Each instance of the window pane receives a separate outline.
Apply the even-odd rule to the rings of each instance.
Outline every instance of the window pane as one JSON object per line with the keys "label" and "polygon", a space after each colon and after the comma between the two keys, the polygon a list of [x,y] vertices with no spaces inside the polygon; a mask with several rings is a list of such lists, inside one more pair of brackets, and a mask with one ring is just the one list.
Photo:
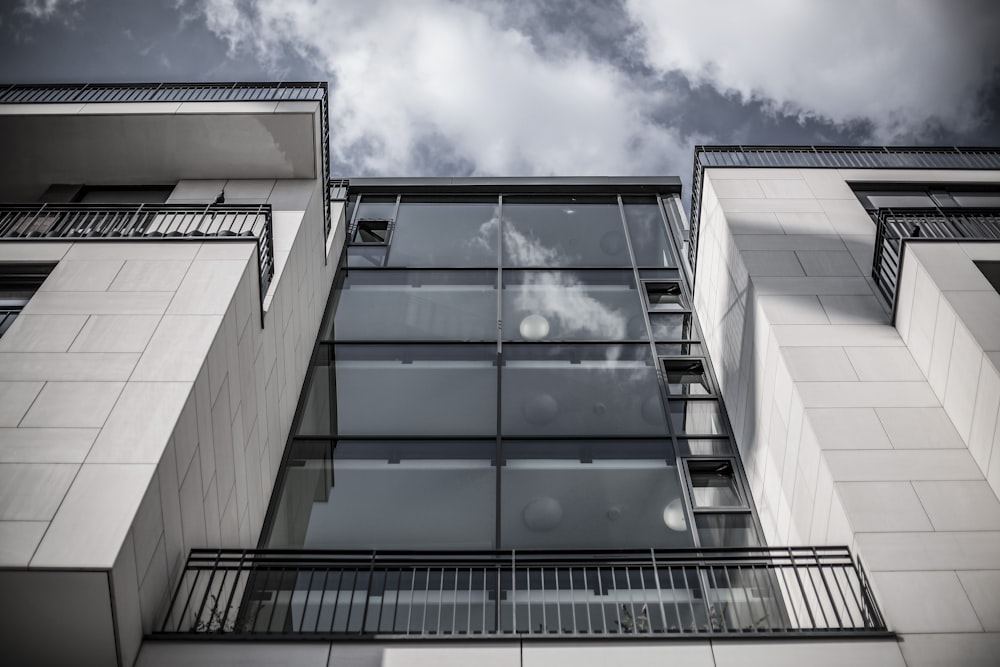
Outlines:
{"label": "window pane", "polygon": [[744,504],[739,493],[733,468],[730,461],[710,461],[692,460],[688,462],[688,467],[694,505],[699,508],[742,507]]}
{"label": "window pane", "polygon": [[718,404],[714,401],[681,401],[671,400],[669,406],[672,427],[676,433],[698,435],[720,435],[725,433],[722,421],[722,416]]}
{"label": "window pane", "polygon": [[690,314],[668,314],[650,313],[650,321],[652,328],[653,336],[655,340],[684,340],[692,338],[691,318]]}
{"label": "window pane", "polygon": [[626,339],[645,340],[647,336],[641,301],[632,271],[505,271],[503,295],[504,340],[621,340]]}
{"label": "window pane", "polygon": [[396,196],[362,196],[361,202],[358,206],[356,220],[367,219],[392,220],[396,205]]}
{"label": "window pane", "polygon": [[291,445],[290,460],[268,544],[272,548],[350,549],[494,549],[496,478],[494,463],[495,441],[340,441],[333,450],[330,441],[313,442],[295,441]]}
{"label": "window pane", "polygon": [[348,274],[338,292],[332,327],[328,324],[324,329],[324,338],[341,340],[442,340],[471,341],[495,340],[497,335],[496,271],[386,271],[355,271]]}
{"label": "window pane", "polygon": [[375,246],[367,246],[354,245],[347,248],[347,263],[349,267],[381,267],[387,250],[386,246],[381,245]]}
{"label": "window pane", "polygon": [[336,379],[337,433],[349,435],[496,435],[496,387],[495,348],[490,346],[420,346],[336,345],[334,366]]}
{"label": "window pane", "polygon": [[704,351],[699,343],[657,343],[656,348],[658,354],[664,356],[695,355],[703,355]]}
{"label": "window pane", "polygon": [[624,205],[626,220],[628,225],[631,242],[637,265],[641,266],[662,267],[672,267],[677,265],[670,248],[661,213],[654,199],[650,199],[650,203],[629,203],[635,200],[625,200]]}
{"label": "window pane", "polygon": [[387,266],[420,266],[497,267],[498,198],[481,201],[454,202],[443,199],[420,199],[403,197],[399,207]]}
{"label": "window pane", "polygon": [[695,359],[667,359],[663,361],[666,385],[668,393],[672,395],[705,395],[710,393],[703,361]]}
{"label": "window pane", "polygon": [[738,513],[713,514],[705,513],[697,513],[695,519],[701,545],[708,548],[727,547],[758,546],[759,542],[750,514]]}
{"label": "window pane", "polygon": [[689,309],[679,283],[675,282],[643,282],[650,310],[661,311],[676,311]]}
{"label": "window pane", "polygon": [[732,448],[728,438],[706,439],[695,439],[679,439],[677,442],[678,454],[682,455],[699,456],[729,456],[733,454]]}
{"label": "window pane", "polygon": [[356,243],[364,243],[381,244],[387,242],[389,233],[388,230],[389,224],[388,220],[375,220],[361,219],[358,222],[353,241]]}
{"label": "window pane", "polygon": [[504,347],[505,360],[502,372],[502,430],[506,435],[661,435],[665,433],[665,421],[653,362],[648,345],[510,345]]}
{"label": "window pane", "polygon": [[668,443],[660,441],[555,441],[504,441],[504,464],[501,469],[501,532],[504,548],[601,549],[634,548],[676,548],[693,544],[686,520],[679,475]]}
{"label": "window pane", "polygon": [[617,200],[613,198],[568,197],[564,198],[505,198],[503,205],[503,240],[504,266],[525,267],[620,266],[631,265]]}

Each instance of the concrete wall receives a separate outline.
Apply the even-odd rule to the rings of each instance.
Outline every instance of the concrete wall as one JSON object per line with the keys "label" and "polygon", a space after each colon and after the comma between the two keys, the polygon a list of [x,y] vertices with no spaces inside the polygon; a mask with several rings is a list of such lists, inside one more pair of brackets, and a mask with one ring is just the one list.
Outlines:
{"label": "concrete wall", "polygon": [[[969,445],[983,356],[962,343],[961,372],[937,371],[953,378],[942,385],[930,363],[895,329],[870,280],[875,227],[847,185],[848,181],[905,180],[984,180],[984,172],[757,169],[707,169],[703,193],[695,304],[720,381],[767,539],[774,544],[851,544],[872,576],[875,591],[891,629],[901,633],[900,649],[909,666],[937,664],[993,664],[1000,645],[1000,581],[991,570],[1000,564],[1000,505]],[[995,392],[987,379],[980,414],[988,413]]]}
{"label": "concrete wall", "polygon": [[[0,261],[44,259],[60,262],[0,343],[0,566],[38,592],[53,574],[105,572],[118,641],[104,633],[123,665],[134,663],[142,637],[159,623],[188,549],[200,547],[253,547],[256,543],[343,240],[342,206],[334,207],[334,241],[324,245],[322,189],[320,181],[228,181],[227,193],[240,203],[271,203],[274,208],[276,272],[266,299],[262,329],[255,246],[249,242],[159,243],[0,243]],[[37,636],[17,636],[2,622],[0,642],[15,655],[23,648],[34,660],[106,665],[107,652],[82,652],[71,643],[38,644]],[[215,200],[215,183],[182,182],[175,192],[177,201]],[[82,619],[60,614],[56,597],[40,606],[53,637],[59,635],[58,619],[68,630]],[[24,599],[4,597],[2,617],[23,615]]]}
{"label": "concrete wall", "polygon": [[298,667],[483,667],[656,667],[679,665],[686,667],[799,667],[806,664],[815,667],[903,667],[894,641],[825,641],[765,640],[751,641],[695,641],[631,642],[626,640],[610,642],[488,642],[466,643],[399,642],[391,644],[300,643],[236,642],[177,642],[153,641],[145,643],[138,662],[138,667],[234,667],[252,664]]}

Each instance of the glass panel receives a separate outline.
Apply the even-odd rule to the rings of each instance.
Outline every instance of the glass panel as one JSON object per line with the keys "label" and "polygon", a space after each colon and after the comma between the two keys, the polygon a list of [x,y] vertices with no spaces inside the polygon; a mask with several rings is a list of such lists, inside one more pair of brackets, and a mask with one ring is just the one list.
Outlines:
{"label": "glass panel", "polygon": [[505,340],[646,340],[646,327],[642,312],[642,304],[632,271],[505,271],[503,279],[503,335]]}
{"label": "glass panel", "polygon": [[388,249],[384,246],[349,246],[347,250],[347,265],[350,267],[381,267]]}
{"label": "glass panel", "polygon": [[681,401],[671,400],[669,406],[672,427],[676,433],[703,435],[720,435],[725,433],[722,421],[722,416],[718,404],[714,401]]}
{"label": "glass panel", "polygon": [[358,221],[356,232],[353,239],[354,243],[365,243],[380,244],[386,242],[389,234],[388,229],[389,222],[385,220],[370,220],[362,219]]}
{"label": "glass panel", "polygon": [[523,198],[504,198],[503,207],[503,240],[504,266],[525,267],[623,266],[631,265],[617,200],[609,197]]}
{"label": "glass panel", "polygon": [[498,228],[498,198],[494,197],[488,200],[459,202],[442,199],[421,199],[403,197],[398,210],[387,266],[417,266],[496,267],[498,258],[497,244]]}
{"label": "glass panel", "polygon": [[695,355],[697,356],[704,355],[704,351],[699,343],[657,343],[656,348],[658,354],[664,356]]}
{"label": "glass panel", "polygon": [[694,359],[665,359],[663,362],[667,392],[672,395],[706,395],[711,393],[709,387],[703,361]]}
{"label": "glass panel", "polygon": [[641,279],[660,280],[680,280],[680,271],[676,269],[640,269],[639,274]]}
{"label": "glass panel", "polygon": [[929,195],[917,193],[901,193],[893,194],[872,195],[867,198],[875,208],[901,208],[924,207],[931,208],[935,205]]}
{"label": "glass panel", "polygon": [[362,196],[361,202],[358,207],[356,218],[357,220],[366,219],[393,220],[396,204],[396,196],[367,196]]}
{"label": "glass panel", "polygon": [[502,432],[508,435],[661,435],[665,433],[665,421],[653,362],[648,345],[509,345],[504,348],[505,361],[502,372]]}
{"label": "glass panel", "polygon": [[331,441],[294,441],[291,446],[290,460],[268,544],[269,548],[349,549],[494,549],[496,472],[494,464],[495,441],[340,441],[333,450]]}
{"label": "glass panel", "polygon": [[995,208],[1000,207],[1000,193],[955,193],[953,197],[958,204],[963,207],[968,207]]}
{"label": "glass panel", "polygon": [[675,282],[645,282],[644,285],[650,310],[663,311],[668,311],[687,310],[687,305],[679,283]]}
{"label": "glass panel", "polygon": [[496,271],[385,271],[355,271],[348,274],[338,292],[332,327],[328,324],[324,327],[324,338],[342,340],[447,340],[470,341],[495,340],[497,335],[496,312]]}
{"label": "glass panel", "polygon": [[709,548],[726,547],[756,546],[760,544],[756,534],[756,530],[749,513],[727,513],[723,514],[697,513],[695,519],[701,546]]}
{"label": "glass panel", "polygon": [[337,433],[349,435],[494,435],[496,431],[496,390],[495,347],[474,345],[454,346],[421,346],[337,345],[335,349]]}
{"label": "glass panel", "polygon": [[676,261],[670,248],[662,216],[654,198],[623,199],[626,220],[628,225],[632,248],[637,266],[671,267],[676,266]]}
{"label": "glass panel", "polygon": [[589,441],[503,441],[504,463],[501,469],[501,532],[504,548],[601,549],[636,548],[673,548],[689,546],[693,543],[685,517],[680,478],[668,442],[647,440],[629,441],[590,440]]}
{"label": "glass panel", "polygon": [[712,461],[692,460],[688,462],[688,467],[693,499],[696,508],[740,507],[744,505],[738,489],[731,461]]}
{"label": "glass panel", "polygon": [[663,314],[651,313],[649,317],[652,328],[653,336],[655,340],[684,340],[692,338],[691,314]]}
{"label": "glass panel", "polygon": [[677,441],[678,455],[701,456],[728,456],[732,455],[732,448],[728,438],[707,439],[690,439],[680,439]]}

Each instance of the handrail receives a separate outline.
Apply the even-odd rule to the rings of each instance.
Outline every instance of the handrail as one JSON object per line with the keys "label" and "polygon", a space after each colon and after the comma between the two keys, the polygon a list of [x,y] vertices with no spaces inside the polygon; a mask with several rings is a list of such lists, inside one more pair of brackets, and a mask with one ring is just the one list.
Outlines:
{"label": "handrail", "polygon": [[1000,209],[994,208],[881,208],[873,213],[877,225],[872,275],[875,283],[895,314],[897,289],[904,243],[913,239],[939,240],[1000,241]]}
{"label": "handrail", "polygon": [[796,168],[904,169],[1000,169],[1000,147],[906,146],[821,146],[695,145],[694,154],[690,213],[691,241],[689,248],[689,261],[696,270],[697,246],[699,232],[703,173],[705,167]]}
{"label": "handrail", "polygon": [[261,321],[263,326],[263,301],[275,272],[275,261],[271,205],[125,204],[73,204],[0,205],[0,241],[44,241],[72,239],[76,241],[102,241],[113,239],[132,242],[197,240],[202,241],[225,241],[254,240],[257,247],[258,272],[260,289]]}
{"label": "handrail", "polygon": [[889,634],[863,572],[846,547],[742,547],[736,548],[615,551],[486,551],[448,552],[278,550],[192,550],[158,634],[165,637],[239,637],[432,638],[562,637],[777,636],[884,635]]}

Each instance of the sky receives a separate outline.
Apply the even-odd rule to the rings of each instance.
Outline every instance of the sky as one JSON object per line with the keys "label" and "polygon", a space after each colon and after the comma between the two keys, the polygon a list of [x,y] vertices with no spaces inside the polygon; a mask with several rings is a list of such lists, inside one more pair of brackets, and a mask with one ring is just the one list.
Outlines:
{"label": "sky", "polygon": [[3,0],[0,10],[0,83],[63,82],[326,80],[330,83],[332,176],[678,175],[688,182],[695,144],[928,144],[1000,146],[1000,3],[984,0],[188,0]]}

